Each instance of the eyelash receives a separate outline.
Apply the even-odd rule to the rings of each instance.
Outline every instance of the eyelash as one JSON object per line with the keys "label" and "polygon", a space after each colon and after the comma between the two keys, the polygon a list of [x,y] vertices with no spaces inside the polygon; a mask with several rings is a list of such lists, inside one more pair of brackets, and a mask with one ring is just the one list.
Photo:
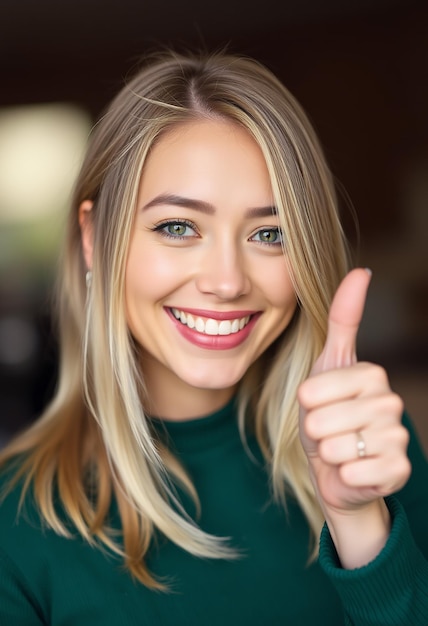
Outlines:
{"label": "eyelash", "polygon": [[155,226],[152,230],[155,232],[159,232],[160,235],[167,238],[175,240],[182,240],[192,238],[188,235],[176,235],[169,233],[165,230],[168,226],[176,225],[180,225],[185,226],[191,229],[196,233],[197,231],[195,224],[187,220],[183,219],[176,219],[174,220],[168,220],[160,223]]}
{"label": "eyelash", "polygon": [[[282,233],[280,227],[265,227],[257,230],[249,239],[254,241],[260,245],[276,247],[281,245],[283,241]],[[176,219],[172,220],[168,220],[155,225],[152,229],[152,231],[157,232],[162,236],[174,240],[185,240],[191,238],[196,235],[181,235],[168,233],[166,229],[167,227],[177,225],[186,226],[196,233],[197,233],[197,229],[194,223],[185,219]],[[278,234],[278,241],[271,242],[256,240],[255,237],[261,233],[272,231]]]}

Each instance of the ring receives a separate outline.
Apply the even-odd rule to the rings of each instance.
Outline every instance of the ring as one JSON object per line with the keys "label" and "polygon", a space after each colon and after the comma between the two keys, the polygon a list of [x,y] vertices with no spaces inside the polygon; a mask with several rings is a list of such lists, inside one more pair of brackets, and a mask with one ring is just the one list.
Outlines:
{"label": "ring", "polygon": [[358,431],[356,432],[357,440],[357,454],[359,458],[362,458],[366,456],[366,444],[361,432],[362,431]]}

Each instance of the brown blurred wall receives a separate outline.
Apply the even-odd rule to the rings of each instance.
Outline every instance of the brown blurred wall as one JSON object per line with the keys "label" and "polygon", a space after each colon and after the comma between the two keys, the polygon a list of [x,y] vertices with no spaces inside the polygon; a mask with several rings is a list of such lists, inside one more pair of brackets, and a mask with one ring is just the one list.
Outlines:
{"label": "brown blurred wall", "polygon": [[[231,51],[240,51],[257,57],[277,73],[305,107],[320,136],[330,163],[343,191],[342,202],[344,223],[355,253],[357,263],[370,266],[374,272],[364,323],[360,337],[360,356],[379,362],[388,368],[394,388],[403,395],[428,450],[427,408],[428,404],[428,120],[428,3],[394,2],[391,9],[384,2],[381,9],[350,16],[332,15],[287,23],[280,21],[259,29],[256,24],[242,32],[238,23],[229,25],[230,33],[199,29],[208,49],[228,42]],[[65,49],[62,56],[49,49],[40,32],[40,53],[37,57],[37,40],[33,42],[33,62],[24,69],[22,60],[16,67],[9,66],[4,56],[0,62],[3,77],[1,104],[9,105],[27,102],[72,101],[88,109],[95,118],[122,83],[123,78],[146,48],[157,47],[153,37],[127,37],[125,30],[116,34],[114,46],[97,46],[96,33],[92,42],[77,38],[76,51]],[[9,409],[1,412],[0,419],[4,429],[12,431],[33,418],[40,406],[30,404],[11,422]],[[197,27],[185,35],[156,40],[163,43],[199,45],[202,36]],[[45,381],[36,383],[51,390],[55,367],[42,348],[41,359],[47,361]],[[359,224],[359,237],[344,196],[351,199]],[[5,392],[5,377],[0,370],[0,394]],[[17,384],[17,393],[22,393],[22,384]]]}

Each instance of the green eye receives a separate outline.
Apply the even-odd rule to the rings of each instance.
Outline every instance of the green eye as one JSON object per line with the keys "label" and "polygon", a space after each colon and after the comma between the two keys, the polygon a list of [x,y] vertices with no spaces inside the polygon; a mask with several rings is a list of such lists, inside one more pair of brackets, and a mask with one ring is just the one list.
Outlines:
{"label": "green eye", "polygon": [[271,228],[265,228],[260,230],[254,235],[252,239],[258,242],[268,244],[280,244],[282,241],[282,233],[278,227],[273,227]]}
{"label": "green eye", "polygon": [[188,239],[196,236],[196,228],[193,223],[182,220],[168,220],[154,226],[153,231],[158,233],[163,236],[172,239]]}
{"label": "green eye", "polygon": [[277,240],[278,236],[278,232],[277,232],[273,230],[265,230],[260,232],[260,240],[267,243],[273,243]]}
{"label": "green eye", "polygon": [[184,223],[174,222],[176,223],[171,223],[166,226],[165,228],[167,233],[173,236],[184,236],[188,227],[185,223]]}

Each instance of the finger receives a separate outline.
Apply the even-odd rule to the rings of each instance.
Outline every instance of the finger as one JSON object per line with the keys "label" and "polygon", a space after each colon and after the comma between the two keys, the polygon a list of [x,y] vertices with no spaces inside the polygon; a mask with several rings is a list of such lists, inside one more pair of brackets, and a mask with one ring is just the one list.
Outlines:
{"label": "finger", "polygon": [[[363,430],[344,434],[339,436],[326,438],[319,443],[318,450],[320,458],[326,463],[330,465],[339,465],[351,462],[372,456],[377,456],[382,448],[379,448],[379,442],[375,436],[370,437],[369,445],[366,443],[368,439]],[[362,455],[359,445],[362,440],[364,443],[364,452]]]}
{"label": "finger", "polygon": [[375,488],[379,495],[385,496],[398,490],[407,482],[411,472],[411,466],[408,458],[403,454],[399,455],[395,455],[393,459],[389,458],[376,458],[359,459],[354,462],[346,463],[341,466],[339,471],[343,483],[350,487],[361,489],[368,488]]}
{"label": "finger", "polygon": [[[330,465],[338,465],[372,457],[378,457],[384,454],[386,449],[389,457],[393,455],[400,455],[405,452],[408,442],[408,435],[406,430],[400,426],[396,426],[380,431],[366,430],[351,432],[339,436],[326,438],[319,443],[318,450],[320,458],[326,463]],[[364,443],[364,447],[359,446],[362,440]]]}
{"label": "finger", "polygon": [[[300,386],[298,390],[298,399],[301,406],[308,410],[319,407],[329,406],[329,410],[335,410],[333,405],[340,402],[351,401],[358,398],[368,398],[392,393],[386,371],[380,365],[362,362],[358,362],[350,368],[341,368],[321,373],[316,376],[309,377]],[[343,406],[338,408],[343,412],[339,416],[342,423],[353,406]],[[369,411],[366,416],[368,420],[372,419]]]}
{"label": "finger", "polygon": [[369,270],[358,268],[348,273],[339,286],[332,303],[329,315],[327,339],[323,350],[314,368],[315,373],[348,366],[356,362],[356,340],[359,327],[363,314],[366,297],[371,275]]}
{"label": "finger", "polygon": [[376,430],[382,430],[386,425],[401,424],[401,414],[402,402],[400,397],[395,394],[390,393],[372,397],[365,397],[337,403],[312,410],[307,413],[304,427],[307,436],[314,440],[319,441],[327,437],[332,437],[369,428]]}

